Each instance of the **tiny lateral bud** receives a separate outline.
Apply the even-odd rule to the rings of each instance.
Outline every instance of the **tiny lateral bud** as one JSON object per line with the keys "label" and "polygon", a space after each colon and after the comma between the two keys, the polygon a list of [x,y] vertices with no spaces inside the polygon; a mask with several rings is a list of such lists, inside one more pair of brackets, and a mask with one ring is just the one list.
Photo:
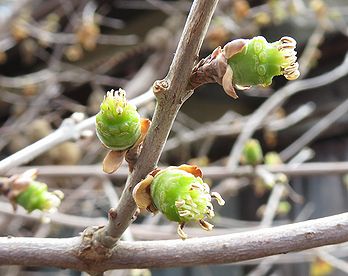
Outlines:
{"label": "tiny lateral bud", "polygon": [[277,152],[269,152],[265,155],[264,162],[267,165],[279,165],[283,163],[280,156]]}
{"label": "tiny lateral bud", "polygon": [[110,219],[114,220],[117,216],[117,212],[115,208],[111,208],[108,213]]}
{"label": "tiny lateral bud", "polygon": [[263,154],[261,146],[258,140],[254,139],[249,139],[245,144],[243,149],[242,162],[243,163],[247,165],[252,165],[254,166],[261,163],[263,159]]}

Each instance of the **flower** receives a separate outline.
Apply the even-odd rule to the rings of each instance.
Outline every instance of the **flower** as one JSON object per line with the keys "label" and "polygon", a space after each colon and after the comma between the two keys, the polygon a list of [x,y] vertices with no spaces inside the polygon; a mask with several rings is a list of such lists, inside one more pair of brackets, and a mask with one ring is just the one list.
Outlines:
{"label": "flower", "polygon": [[44,183],[36,181],[31,181],[27,189],[22,192],[16,197],[15,202],[19,205],[26,209],[29,213],[37,209],[46,212],[55,212],[59,206],[64,196],[62,192],[58,190],[51,192],[47,191],[47,185]]}
{"label": "flower", "polygon": [[207,218],[212,219],[214,216],[213,206],[211,202],[212,197],[216,199],[221,206],[225,203],[219,194],[215,192],[211,193],[208,185],[202,181],[202,171],[195,166],[186,165],[182,165],[178,167],[172,167],[162,170],[157,170],[149,174],[147,178],[141,182],[137,184],[133,192],[133,196],[139,208],[148,210],[154,213],[158,211],[162,212],[168,220],[175,221],[179,223],[177,231],[179,235],[182,239],[186,239],[187,237],[183,230],[184,225],[188,222],[193,221],[199,222],[200,226],[207,231],[212,230],[213,225],[204,220]]}
{"label": "flower", "polygon": [[280,40],[273,43],[268,43],[264,37],[259,36],[252,39],[248,40],[242,50],[228,59],[228,63],[231,68],[233,73],[232,82],[237,87],[249,87],[253,85],[262,85],[267,86],[271,84],[273,76],[284,75],[289,80],[294,80],[298,78],[300,74],[295,50],[296,42],[292,37],[282,37]]}
{"label": "flower", "polygon": [[278,41],[271,43],[267,42],[263,36],[258,36],[251,39],[237,39],[230,42],[225,45],[221,52],[228,64],[226,71],[222,79],[222,84],[226,93],[232,97],[237,98],[234,87],[242,90],[247,89],[254,85],[258,85],[267,86],[271,84],[274,76],[283,75],[287,80],[296,80],[300,75],[295,48],[297,43],[292,37],[283,37]]}
{"label": "flower", "polygon": [[37,176],[37,169],[30,169],[18,175],[14,175],[8,178],[0,178],[0,193],[4,194],[10,201],[13,206],[14,210],[16,210],[18,204],[21,206],[29,212],[29,213],[35,210],[40,210],[44,212],[54,212],[59,206],[64,195],[60,190],[49,192],[46,184],[35,180]]}
{"label": "flower", "polygon": [[101,142],[109,149],[119,151],[131,148],[141,136],[141,130],[140,117],[135,106],[130,103],[126,100],[126,95],[124,90],[120,89],[117,91],[112,90],[107,92],[107,94],[100,106],[100,111],[96,116],[96,133]]}

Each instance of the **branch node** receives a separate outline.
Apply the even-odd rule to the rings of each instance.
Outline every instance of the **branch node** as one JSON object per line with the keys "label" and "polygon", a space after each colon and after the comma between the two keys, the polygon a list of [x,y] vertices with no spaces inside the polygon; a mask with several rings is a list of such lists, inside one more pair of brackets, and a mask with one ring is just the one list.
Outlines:
{"label": "branch node", "polygon": [[117,212],[115,208],[111,208],[108,213],[109,219],[112,220],[116,219],[117,215]]}
{"label": "branch node", "polygon": [[[104,226],[94,226],[86,228],[82,234],[82,240],[79,248],[77,253],[78,257],[85,261],[86,263],[91,264],[91,262],[96,263],[102,261],[111,257],[112,255],[112,250],[113,246],[117,242],[108,235],[103,234]],[[109,247],[104,246],[106,244],[113,245]]]}
{"label": "branch node", "polygon": [[157,80],[154,82],[153,89],[154,94],[156,95],[160,93],[164,93],[169,89],[170,85],[169,81],[164,79],[162,80]]}

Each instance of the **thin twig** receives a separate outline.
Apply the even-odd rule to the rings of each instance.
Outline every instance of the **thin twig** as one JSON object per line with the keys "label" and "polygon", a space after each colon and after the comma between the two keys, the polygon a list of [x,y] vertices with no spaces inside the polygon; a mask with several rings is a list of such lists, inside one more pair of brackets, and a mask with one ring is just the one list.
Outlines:
{"label": "thin twig", "polygon": [[268,200],[260,225],[262,227],[269,227],[271,226],[276,214],[277,209],[281,198],[285,190],[285,186],[282,184],[278,184],[277,182],[273,188]]}
{"label": "thin twig", "polygon": [[317,251],[320,258],[321,259],[325,261],[334,267],[342,271],[346,274],[348,274],[348,263],[345,261],[338,258],[323,250],[318,249]]}
{"label": "thin twig", "polygon": [[[238,118],[235,116],[231,116],[225,119],[225,115],[215,121],[203,124],[202,126],[190,131],[183,131],[180,136],[177,135],[169,139],[166,144],[165,151],[172,150],[176,148],[182,144],[187,144],[195,142],[203,138],[211,138],[225,136],[237,136],[241,132],[249,118],[249,116],[245,116]],[[283,118],[278,119],[273,116],[269,116],[264,122],[257,127],[257,129],[265,127],[273,131],[277,131],[282,130],[291,126],[297,123],[305,118],[311,114],[314,108],[313,103],[308,103],[301,106],[295,111],[287,116]]]}
{"label": "thin twig", "polygon": [[[281,257],[281,255],[275,255],[277,256],[272,256],[261,260],[257,267],[250,272],[249,272],[247,276],[261,276],[266,274],[272,267],[275,262],[278,262]],[[308,219],[313,212],[314,208],[313,204],[309,203],[301,210],[301,211],[298,215],[295,220],[295,222],[304,221]]]}
{"label": "thin twig", "polygon": [[303,134],[295,141],[292,144],[282,151],[280,153],[282,160],[286,160],[295,154],[301,149],[306,146],[316,138],[324,131],[330,127],[336,121],[348,112],[348,99],[347,99],[331,111],[331,112],[321,119],[312,127]]}
{"label": "thin twig", "polygon": [[[296,166],[287,164],[279,165],[273,165],[269,166],[265,165],[260,165],[261,168],[272,173],[283,173],[289,176],[327,175],[334,175],[348,173],[348,164],[347,160],[342,162],[312,162],[306,163]],[[66,176],[67,177],[96,176],[105,176],[100,165],[71,165],[39,166],[25,166],[12,169],[5,174],[7,175],[18,174],[32,168],[37,168],[41,176],[58,177]],[[210,166],[201,168],[205,177],[213,179],[222,179],[230,177],[241,177],[250,176],[254,173],[252,167],[248,166],[241,166],[232,171],[229,170],[223,166]],[[109,175],[110,178],[115,179],[126,179],[128,175],[128,168],[124,167],[121,167],[116,174]]]}

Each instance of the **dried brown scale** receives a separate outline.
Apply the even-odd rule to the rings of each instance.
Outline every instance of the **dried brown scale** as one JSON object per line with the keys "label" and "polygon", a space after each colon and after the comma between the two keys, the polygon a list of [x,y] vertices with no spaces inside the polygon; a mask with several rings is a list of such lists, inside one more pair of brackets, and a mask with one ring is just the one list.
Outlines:
{"label": "dried brown scale", "polygon": [[200,61],[194,68],[190,77],[189,82],[188,89],[194,89],[206,83],[217,83],[223,86],[224,90],[227,94],[233,98],[238,98],[231,81],[233,73],[231,69],[228,65],[227,60],[234,55],[240,52],[246,44],[248,40],[242,39],[237,39],[227,43],[222,49],[219,45],[208,57]]}
{"label": "dried brown scale", "polygon": [[220,46],[214,50],[212,54],[205,58],[199,61],[199,62],[194,68],[191,75],[189,82],[188,89],[194,89],[206,83],[214,83],[216,82],[220,84],[223,76],[225,74],[227,66],[227,59],[222,56],[222,49]]}

